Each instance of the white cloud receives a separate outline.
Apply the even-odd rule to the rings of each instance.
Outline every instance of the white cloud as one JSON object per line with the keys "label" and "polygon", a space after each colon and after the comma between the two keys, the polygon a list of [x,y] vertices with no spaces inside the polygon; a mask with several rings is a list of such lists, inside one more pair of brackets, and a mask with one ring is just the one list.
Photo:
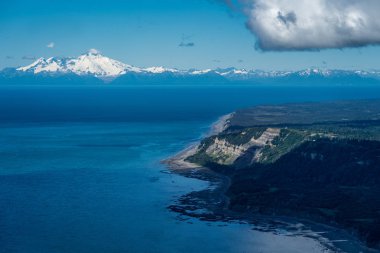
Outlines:
{"label": "white cloud", "polygon": [[45,46],[49,47],[47,48],[54,48],[55,44],[54,42],[51,42]]}
{"label": "white cloud", "polygon": [[101,52],[99,50],[92,48],[88,50],[88,53],[93,54],[101,54]]}
{"label": "white cloud", "polygon": [[380,44],[380,0],[242,0],[239,2],[243,5],[244,11],[248,18],[247,27],[257,38],[257,45],[260,49],[265,50],[279,51],[286,50],[314,50],[330,48],[360,47],[370,45]]}

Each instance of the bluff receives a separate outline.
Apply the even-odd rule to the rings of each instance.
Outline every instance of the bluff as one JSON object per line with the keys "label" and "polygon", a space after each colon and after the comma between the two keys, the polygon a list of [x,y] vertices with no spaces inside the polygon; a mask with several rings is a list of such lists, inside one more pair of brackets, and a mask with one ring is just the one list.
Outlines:
{"label": "bluff", "polygon": [[218,134],[203,139],[193,154],[187,157],[186,161],[207,167],[230,178],[231,183],[226,193],[229,198],[229,209],[237,212],[300,217],[344,228],[356,234],[371,247],[380,249],[380,164],[380,100],[369,100],[365,101],[349,101],[295,104],[260,106],[237,111],[225,122],[225,130]]}

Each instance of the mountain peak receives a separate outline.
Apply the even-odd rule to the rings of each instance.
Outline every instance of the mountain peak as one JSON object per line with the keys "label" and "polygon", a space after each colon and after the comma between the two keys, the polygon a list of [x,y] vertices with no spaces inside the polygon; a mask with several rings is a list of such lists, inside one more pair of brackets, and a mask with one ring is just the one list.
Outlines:
{"label": "mountain peak", "polygon": [[17,71],[32,72],[36,74],[43,72],[48,72],[53,73],[57,72],[64,73],[74,73],[80,75],[93,75],[99,77],[114,77],[125,73],[128,71],[134,71],[139,69],[123,63],[119,61],[101,55],[100,51],[94,49],[90,49],[86,54],[82,54],[77,58],[66,58],[62,59],[51,57],[47,59],[43,58],[40,58],[31,64],[27,66],[18,68]]}
{"label": "mountain peak", "polygon": [[165,72],[178,73],[178,69],[171,69],[162,67],[140,68],[129,65],[102,55],[100,51],[96,49],[90,49],[85,53],[76,58],[59,58],[51,57],[47,59],[45,58],[40,58],[28,66],[18,68],[17,71],[30,72],[37,74],[42,72],[57,73],[55,72],[66,73],[74,73],[80,75],[93,75],[97,77],[116,77],[129,72],[136,73],[140,73],[161,74]]}

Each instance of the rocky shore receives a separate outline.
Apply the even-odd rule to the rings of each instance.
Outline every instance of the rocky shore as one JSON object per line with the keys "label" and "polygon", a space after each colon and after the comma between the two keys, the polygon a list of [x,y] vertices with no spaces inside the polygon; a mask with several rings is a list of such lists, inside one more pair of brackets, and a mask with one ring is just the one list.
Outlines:
{"label": "rocky shore", "polygon": [[282,234],[285,236],[300,236],[307,237],[320,242],[325,248],[327,252],[367,253],[378,252],[367,248],[353,235],[341,228],[333,227],[319,223],[314,222],[308,219],[296,219],[289,216],[278,216],[257,214],[253,214],[249,212],[237,212],[229,209],[230,199],[226,194],[231,184],[230,178],[222,174],[215,172],[209,168],[192,163],[185,160],[188,157],[194,154],[197,150],[199,143],[194,143],[176,155],[168,159],[163,161],[172,172],[186,177],[193,178],[209,182],[209,187],[203,190],[191,192],[181,197],[174,203],[167,207],[168,209],[179,214],[181,220],[188,220],[188,218],[195,218],[207,222],[221,222],[232,223],[249,224],[253,230],[278,234]]}
{"label": "rocky shore", "polygon": [[[330,215],[329,209],[321,210],[323,215],[319,215],[311,209],[306,212],[304,207],[300,209],[291,209],[291,206],[273,207],[270,201],[266,204],[260,202],[256,208],[254,204],[243,204],[237,202],[236,187],[240,187],[239,179],[244,186],[244,172],[248,177],[252,177],[250,170],[239,169],[233,176],[225,171],[221,172],[218,164],[214,162],[201,164],[189,162],[188,158],[203,152],[200,147],[203,142],[194,143],[183,151],[171,158],[164,161],[173,173],[210,182],[210,186],[202,191],[192,192],[182,197],[175,203],[168,208],[186,217],[192,217],[207,221],[218,221],[247,223],[251,225],[253,229],[277,233],[285,233],[289,236],[300,236],[310,237],[319,241],[328,249],[334,252],[379,252],[376,247],[368,248],[363,241],[359,240],[363,236],[357,234],[356,230],[333,221],[326,223],[326,215]],[[231,126],[231,119],[236,114],[228,114],[213,125],[211,130],[204,139],[213,139],[216,135],[231,138],[225,131]],[[368,132],[362,132],[363,123],[354,121],[360,132],[360,136],[354,130],[355,125],[351,126],[347,133],[343,127],[337,127],[339,134],[354,134],[355,138],[368,138],[378,138],[372,131],[372,121],[368,124]],[[266,192],[258,193],[259,199],[264,196],[275,201],[278,193],[283,194],[278,196],[285,200],[290,197],[280,191],[277,187],[273,186]],[[276,132],[277,138],[271,138],[269,147],[278,147],[278,138],[283,137],[283,132]],[[323,156],[312,152],[310,156],[311,162],[321,163]],[[313,143],[314,133],[310,134],[311,139],[302,132],[306,142]],[[336,139],[335,135],[323,132],[322,138],[328,138]],[[312,131],[321,131],[320,125],[315,130],[313,125]],[[335,125],[329,125],[328,130],[335,129]],[[246,131],[239,128],[239,132],[245,135]],[[236,131],[234,135],[232,140],[236,142]],[[266,130],[260,130],[261,135],[265,134]],[[291,148],[297,150],[298,144]],[[339,140],[335,145],[342,145]],[[363,147],[368,147],[364,141]],[[276,185],[276,180],[270,183]],[[270,163],[277,164],[276,160]],[[231,164],[229,168],[235,165]]]}

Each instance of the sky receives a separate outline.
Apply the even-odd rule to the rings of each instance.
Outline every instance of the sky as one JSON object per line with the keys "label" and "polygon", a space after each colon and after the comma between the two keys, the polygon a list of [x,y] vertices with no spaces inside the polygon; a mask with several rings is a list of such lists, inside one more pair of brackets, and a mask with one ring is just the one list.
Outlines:
{"label": "sky", "polygon": [[377,14],[380,10],[380,1],[375,0],[210,0],[56,0],[1,0],[0,5],[0,68],[29,65],[35,58],[56,56],[63,57],[76,57],[92,48],[96,48],[106,56],[119,60],[125,63],[141,67],[160,66],[183,69],[198,69],[234,67],[249,69],[276,70],[297,70],[312,67],[336,69],[380,69],[380,21],[377,21]]}

